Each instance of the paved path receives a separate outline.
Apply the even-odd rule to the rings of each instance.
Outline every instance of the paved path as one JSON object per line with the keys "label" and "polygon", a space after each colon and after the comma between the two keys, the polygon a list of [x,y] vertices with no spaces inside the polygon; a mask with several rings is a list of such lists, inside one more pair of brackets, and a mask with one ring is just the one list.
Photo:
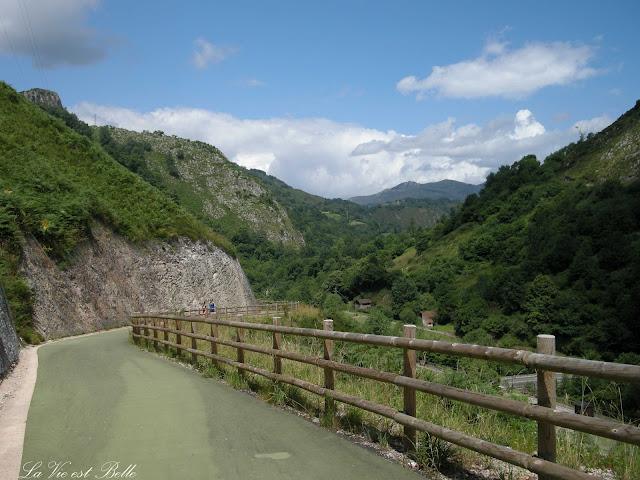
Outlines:
{"label": "paved path", "polygon": [[419,476],[317,426],[216,381],[132,346],[128,341],[126,331],[120,330],[46,345],[39,349],[39,368],[36,386],[29,413],[22,462],[32,466],[42,460],[41,478],[47,478],[51,472],[47,465],[50,461],[71,462],[61,468],[68,473],[94,468],[86,478],[95,478],[103,464],[110,461],[119,462],[120,473],[130,464],[135,464],[136,480],[183,479],[276,480],[380,479],[417,480]]}

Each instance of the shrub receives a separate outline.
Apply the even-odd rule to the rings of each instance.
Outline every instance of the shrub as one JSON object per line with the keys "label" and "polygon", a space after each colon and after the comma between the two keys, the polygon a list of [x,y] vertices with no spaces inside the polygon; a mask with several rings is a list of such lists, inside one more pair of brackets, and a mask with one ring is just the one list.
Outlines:
{"label": "shrub", "polygon": [[424,433],[418,440],[415,452],[415,458],[422,469],[433,469],[439,471],[452,467],[457,461],[457,454],[455,449],[451,444],[440,439],[428,433]]}

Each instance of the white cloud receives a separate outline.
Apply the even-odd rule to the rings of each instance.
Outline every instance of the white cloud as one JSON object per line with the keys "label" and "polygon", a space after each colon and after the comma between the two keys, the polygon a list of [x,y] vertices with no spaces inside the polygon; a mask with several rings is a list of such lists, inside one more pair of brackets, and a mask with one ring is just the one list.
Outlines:
{"label": "white cloud", "polygon": [[83,65],[93,63],[104,58],[107,52],[105,46],[109,43],[108,39],[100,38],[95,31],[87,25],[88,14],[97,8],[99,0],[0,0],[0,30],[4,31],[0,38],[0,52],[4,54],[23,55],[31,58],[34,67],[44,69],[52,68],[64,65]]}
{"label": "white cloud", "polygon": [[199,69],[203,69],[207,67],[211,64],[216,64],[221,62],[237,51],[234,47],[215,45],[203,38],[197,38],[194,43],[196,47],[192,57],[193,64]]}
{"label": "white cloud", "polygon": [[595,133],[601,130],[612,123],[611,118],[607,115],[602,115],[591,119],[578,121],[574,125],[575,129],[582,133]]}
{"label": "white cloud", "polygon": [[[95,116],[98,124],[109,124],[135,130],[161,130],[166,133],[203,141],[217,146],[233,161],[249,168],[256,168],[269,172],[291,185],[309,192],[330,197],[346,197],[372,193],[408,180],[423,182],[452,179],[474,183],[481,183],[488,173],[503,164],[509,164],[532,152],[540,157],[578,138],[578,129],[549,131],[537,121],[529,110],[521,110],[514,115],[501,117],[482,125],[473,124],[457,125],[454,119],[431,125],[416,135],[404,135],[394,131],[382,131],[353,124],[340,123],[321,118],[280,118],[245,120],[227,114],[200,109],[180,108],[165,108],[143,113],[123,108],[81,103],[72,109],[84,121],[93,122]],[[598,128],[608,121],[604,116],[579,123],[585,128]]]}
{"label": "white cloud", "polygon": [[589,64],[595,53],[593,47],[562,42],[546,43],[530,43],[519,49],[509,49],[505,42],[491,41],[485,47],[480,57],[445,66],[433,66],[430,74],[422,79],[415,76],[404,77],[397,84],[397,90],[404,94],[416,94],[418,100],[431,93],[445,97],[472,98],[496,96],[510,98],[519,98],[524,97],[542,88],[554,85],[566,85],[593,76],[599,72]]}
{"label": "white cloud", "polygon": [[545,127],[535,119],[531,111],[527,109],[517,111],[515,119],[515,128],[513,134],[510,136],[514,139],[519,140],[545,134]]}

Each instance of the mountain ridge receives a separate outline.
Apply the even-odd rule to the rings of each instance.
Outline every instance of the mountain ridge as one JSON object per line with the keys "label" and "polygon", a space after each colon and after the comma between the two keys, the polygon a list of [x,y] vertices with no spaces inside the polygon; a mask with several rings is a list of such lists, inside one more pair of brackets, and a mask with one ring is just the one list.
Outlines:
{"label": "mountain ridge", "polygon": [[422,183],[411,181],[404,182],[392,187],[371,195],[357,196],[348,199],[361,205],[378,205],[406,199],[419,199],[461,201],[471,194],[481,191],[482,185],[475,185],[448,179],[444,179],[436,182]]}

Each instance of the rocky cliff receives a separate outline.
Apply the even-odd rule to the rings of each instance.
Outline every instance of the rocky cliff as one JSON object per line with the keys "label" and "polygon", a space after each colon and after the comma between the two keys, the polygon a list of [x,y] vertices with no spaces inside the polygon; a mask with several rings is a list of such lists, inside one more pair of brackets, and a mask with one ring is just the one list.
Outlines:
{"label": "rocky cliff", "polygon": [[0,377],[1,379],[8,370],[18,359],[20,344],[14,328],[9,309],[4,293],[0,286]]}
{"label": "rocky cliff", "polygon": [[215,147],[202,142],[166,135],[161,132],[137,132],[111,127],[109,133],[116,142],[126,145],[133,141],[142,143],[148,150],[144,156],[146,166],[152,174],[152,183],[169,192],[193,214],[211,224],[230,237],[241,227],[257,233],[263,233],[269,241],[295,247],[304,245],[304,237],[294,226],[285,208],[273,198],[269,190],[244,169],[230,161]]}
{"label": "rocky cliff", "polygon": [[44,89],[38,88],[27,90],[20,93],[33,103],[47,107],[59,108],[63,108],[61,100],[59,96],[56,92]]}
{"label": "rocky cliff", "polygon": [[196,308],[204,302],[212,300],[219,305],[245,305],[254,301],[251,289],[239,263],[221,250],[209,244],[182,239],[170,243],[153,241],[142,246],[134,245],[105,227],[97,224],[92,227],[92,238],[79,246],[71,266],[65,269],[59,268],[45,253],[41,246],[33,239],[27,239],[20,271],[34,290],[35,300],[34,324],[46,339],[78,334],[126,324],[129,313],[136,311],[154,311],[189,307]]}

